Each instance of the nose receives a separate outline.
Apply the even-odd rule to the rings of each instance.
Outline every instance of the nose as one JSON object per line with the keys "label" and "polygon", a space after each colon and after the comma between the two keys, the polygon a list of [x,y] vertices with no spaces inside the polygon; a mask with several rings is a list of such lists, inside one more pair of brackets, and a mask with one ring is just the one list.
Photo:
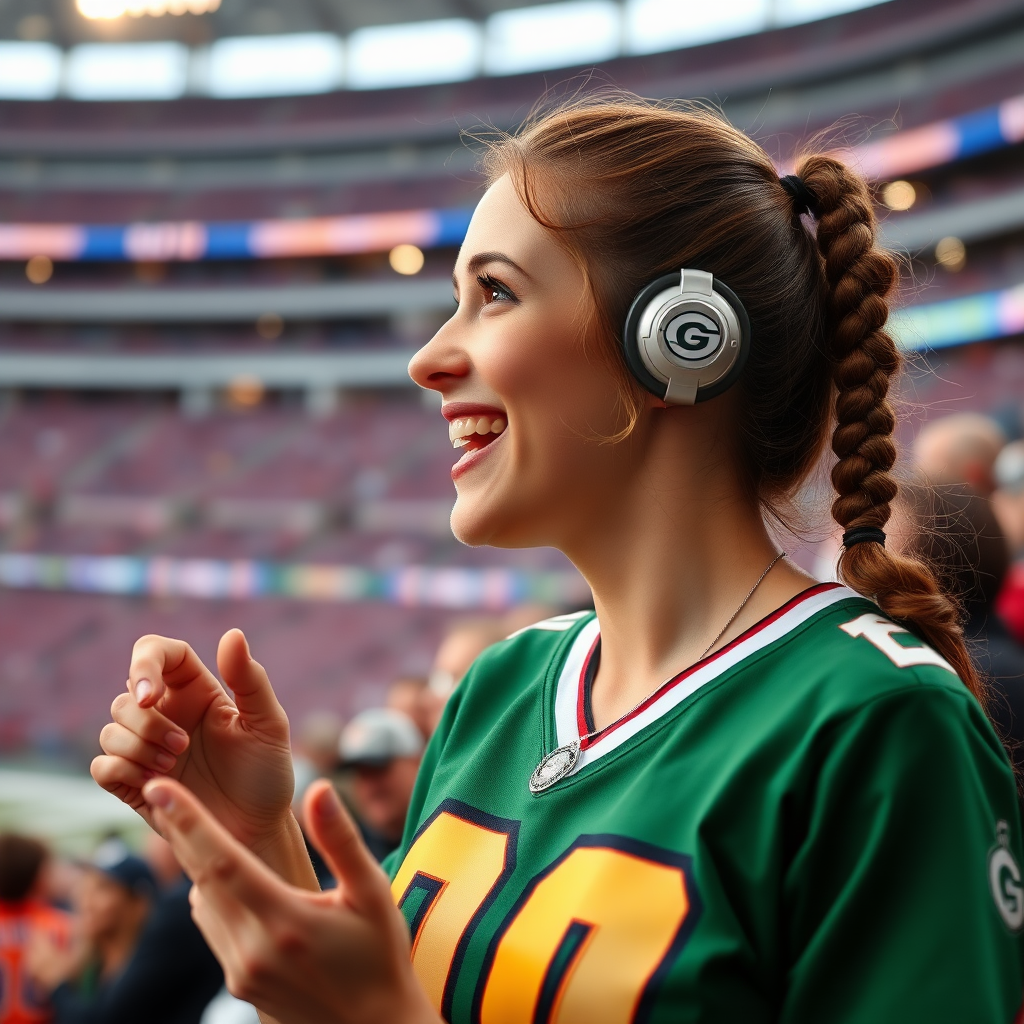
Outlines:
{"label": "nose", "polygon": [[437,391],[443,394],[456,382],[466,378],[471,370],[471,364],[463,347],[456,342],[454,318],[443,325],[430,341],[417,351],[409,363],[408,372],[413,381],[422,388]]}

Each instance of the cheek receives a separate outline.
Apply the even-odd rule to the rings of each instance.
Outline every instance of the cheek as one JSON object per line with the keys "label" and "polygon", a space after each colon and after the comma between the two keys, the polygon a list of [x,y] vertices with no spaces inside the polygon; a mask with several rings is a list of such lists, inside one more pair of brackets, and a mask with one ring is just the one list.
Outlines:
{"label": "cheek", "polygon": [[488,382],[503,399],[523,440],[541,434],[546,450],[581,443],[586,438],[610,436],[621,429],[619,393],[620,384],[614,369],[613,358],[603,351],[601,340],[581,338],[577,323],[539,315],[523,319],[496,345],[490,348],[488,361],[481,369]]}

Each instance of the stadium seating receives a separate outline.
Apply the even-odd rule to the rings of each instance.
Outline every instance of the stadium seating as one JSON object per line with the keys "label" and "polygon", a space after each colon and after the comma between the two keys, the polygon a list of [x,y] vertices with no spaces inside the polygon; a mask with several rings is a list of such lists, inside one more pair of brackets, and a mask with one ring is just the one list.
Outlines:
{"label": "stadium seating", "polygon": [[[93,391],[0,396],[0,555],[233,560],[388,571],[407,566],[565,570],[565,560],[551,552],[468,549],[456,543],[446,528],[452,455],[439,415],[412,392],[377,388],[347,391],[333,415],[312,417],[295,390],[256,396],[254,407],[234,406],[215,393],[207,416],[189,416],[172,390],[145,398]],[[569,72],[488,78],[452,85],[268,99],[111,103],[0,103],[0,222],[124,225],[144,221],[226,221],[471,207],[480,186],[458,128],[516,123],[551,83],[572,78]],[[66,592],[42,578],[31,588],[0,590],[0,753],[93,747],[111,697],[121,688],[133,639],[148,630],[184,636],[210,661],[220,632],[236,624],[246,629],[294,716],[323,706],[347,714],[378,701],[385,685],[401,671],[423,671],[453,610],[383,599],[348,601],[264,593],[247,599]],[[805,139],[851,113],[839,140],[851,143],[970,114],[1024,93],[1024,65],[1006,48],[1024,24],[1012,0],[901,0],[819,22],[664,54],[611,60],[598,78],[650,95],[719,97],[733,121],[758,136],[783,165]],[[430,335],[441,314],[286,321],[278,338],[251,323],[156,324],[10,323],[0,305],[0,354],[230,354],[242,371],[252,355],[390,350],[396,356]],[[336,257],[206,260],[134,265],[125,261],[60,262],[42,289],[131,291],[236,285],[253,288],[397,280],[383,251]],[[985,342],[921,359],[906,392],[905,442],[923,416],[964,409],[1019,414],[1024,384],[1024,353],[1012,342]],[[1011,287],[1024,281],[1024,244],[1018,227],[970,242],[966,264],[958,274],[936,266],[933,243],[906,259],[907,305]],[[920,200],[907,213],[885,213],[888,225],[1014,191],[1021,180],[1024,145],[913,171]],[[456,251],[449,243],[428,253],[422,280],[446,277]],[[21,260],[0,265],[0,290],[30,289]]]}

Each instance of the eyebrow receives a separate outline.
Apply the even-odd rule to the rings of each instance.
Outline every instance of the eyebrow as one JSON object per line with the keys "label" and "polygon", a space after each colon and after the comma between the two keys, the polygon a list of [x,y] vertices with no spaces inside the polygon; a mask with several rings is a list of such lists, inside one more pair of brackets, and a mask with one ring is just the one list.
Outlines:
{"label": "eyebrow", "polygon": [[[496,262],[509,266],[529,280],[533,280],[527,272],[509,256],[503,253],[495,251],[476,253],[467,263],[467,270],[470,274],[474,274],[487,264]],[[456,283],[456,277],[453,271],[452,281],[454,286]]]}

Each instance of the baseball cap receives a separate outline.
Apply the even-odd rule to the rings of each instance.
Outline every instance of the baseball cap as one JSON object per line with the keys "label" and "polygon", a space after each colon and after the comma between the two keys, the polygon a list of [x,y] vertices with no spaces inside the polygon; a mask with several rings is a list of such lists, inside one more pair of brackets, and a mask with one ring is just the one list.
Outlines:
{"label": "baseball cap", "polygon": [[120,839],[109,839],[100,844],[91,858],[90,866],[106,875],[136,895],[151,898],[157,893],[158,885],[155,876],[146,861],[131,852]]}
{"label": "baseball cap", "polygon": [[398,757],[417,757],[423,752],[424,744],[422,734],[410,718],[402,712],[387,708],[374,708],[362,712],[353,718],[343,730],[339,742],[339,755],[344,766],[367,765],[381,766]]}

